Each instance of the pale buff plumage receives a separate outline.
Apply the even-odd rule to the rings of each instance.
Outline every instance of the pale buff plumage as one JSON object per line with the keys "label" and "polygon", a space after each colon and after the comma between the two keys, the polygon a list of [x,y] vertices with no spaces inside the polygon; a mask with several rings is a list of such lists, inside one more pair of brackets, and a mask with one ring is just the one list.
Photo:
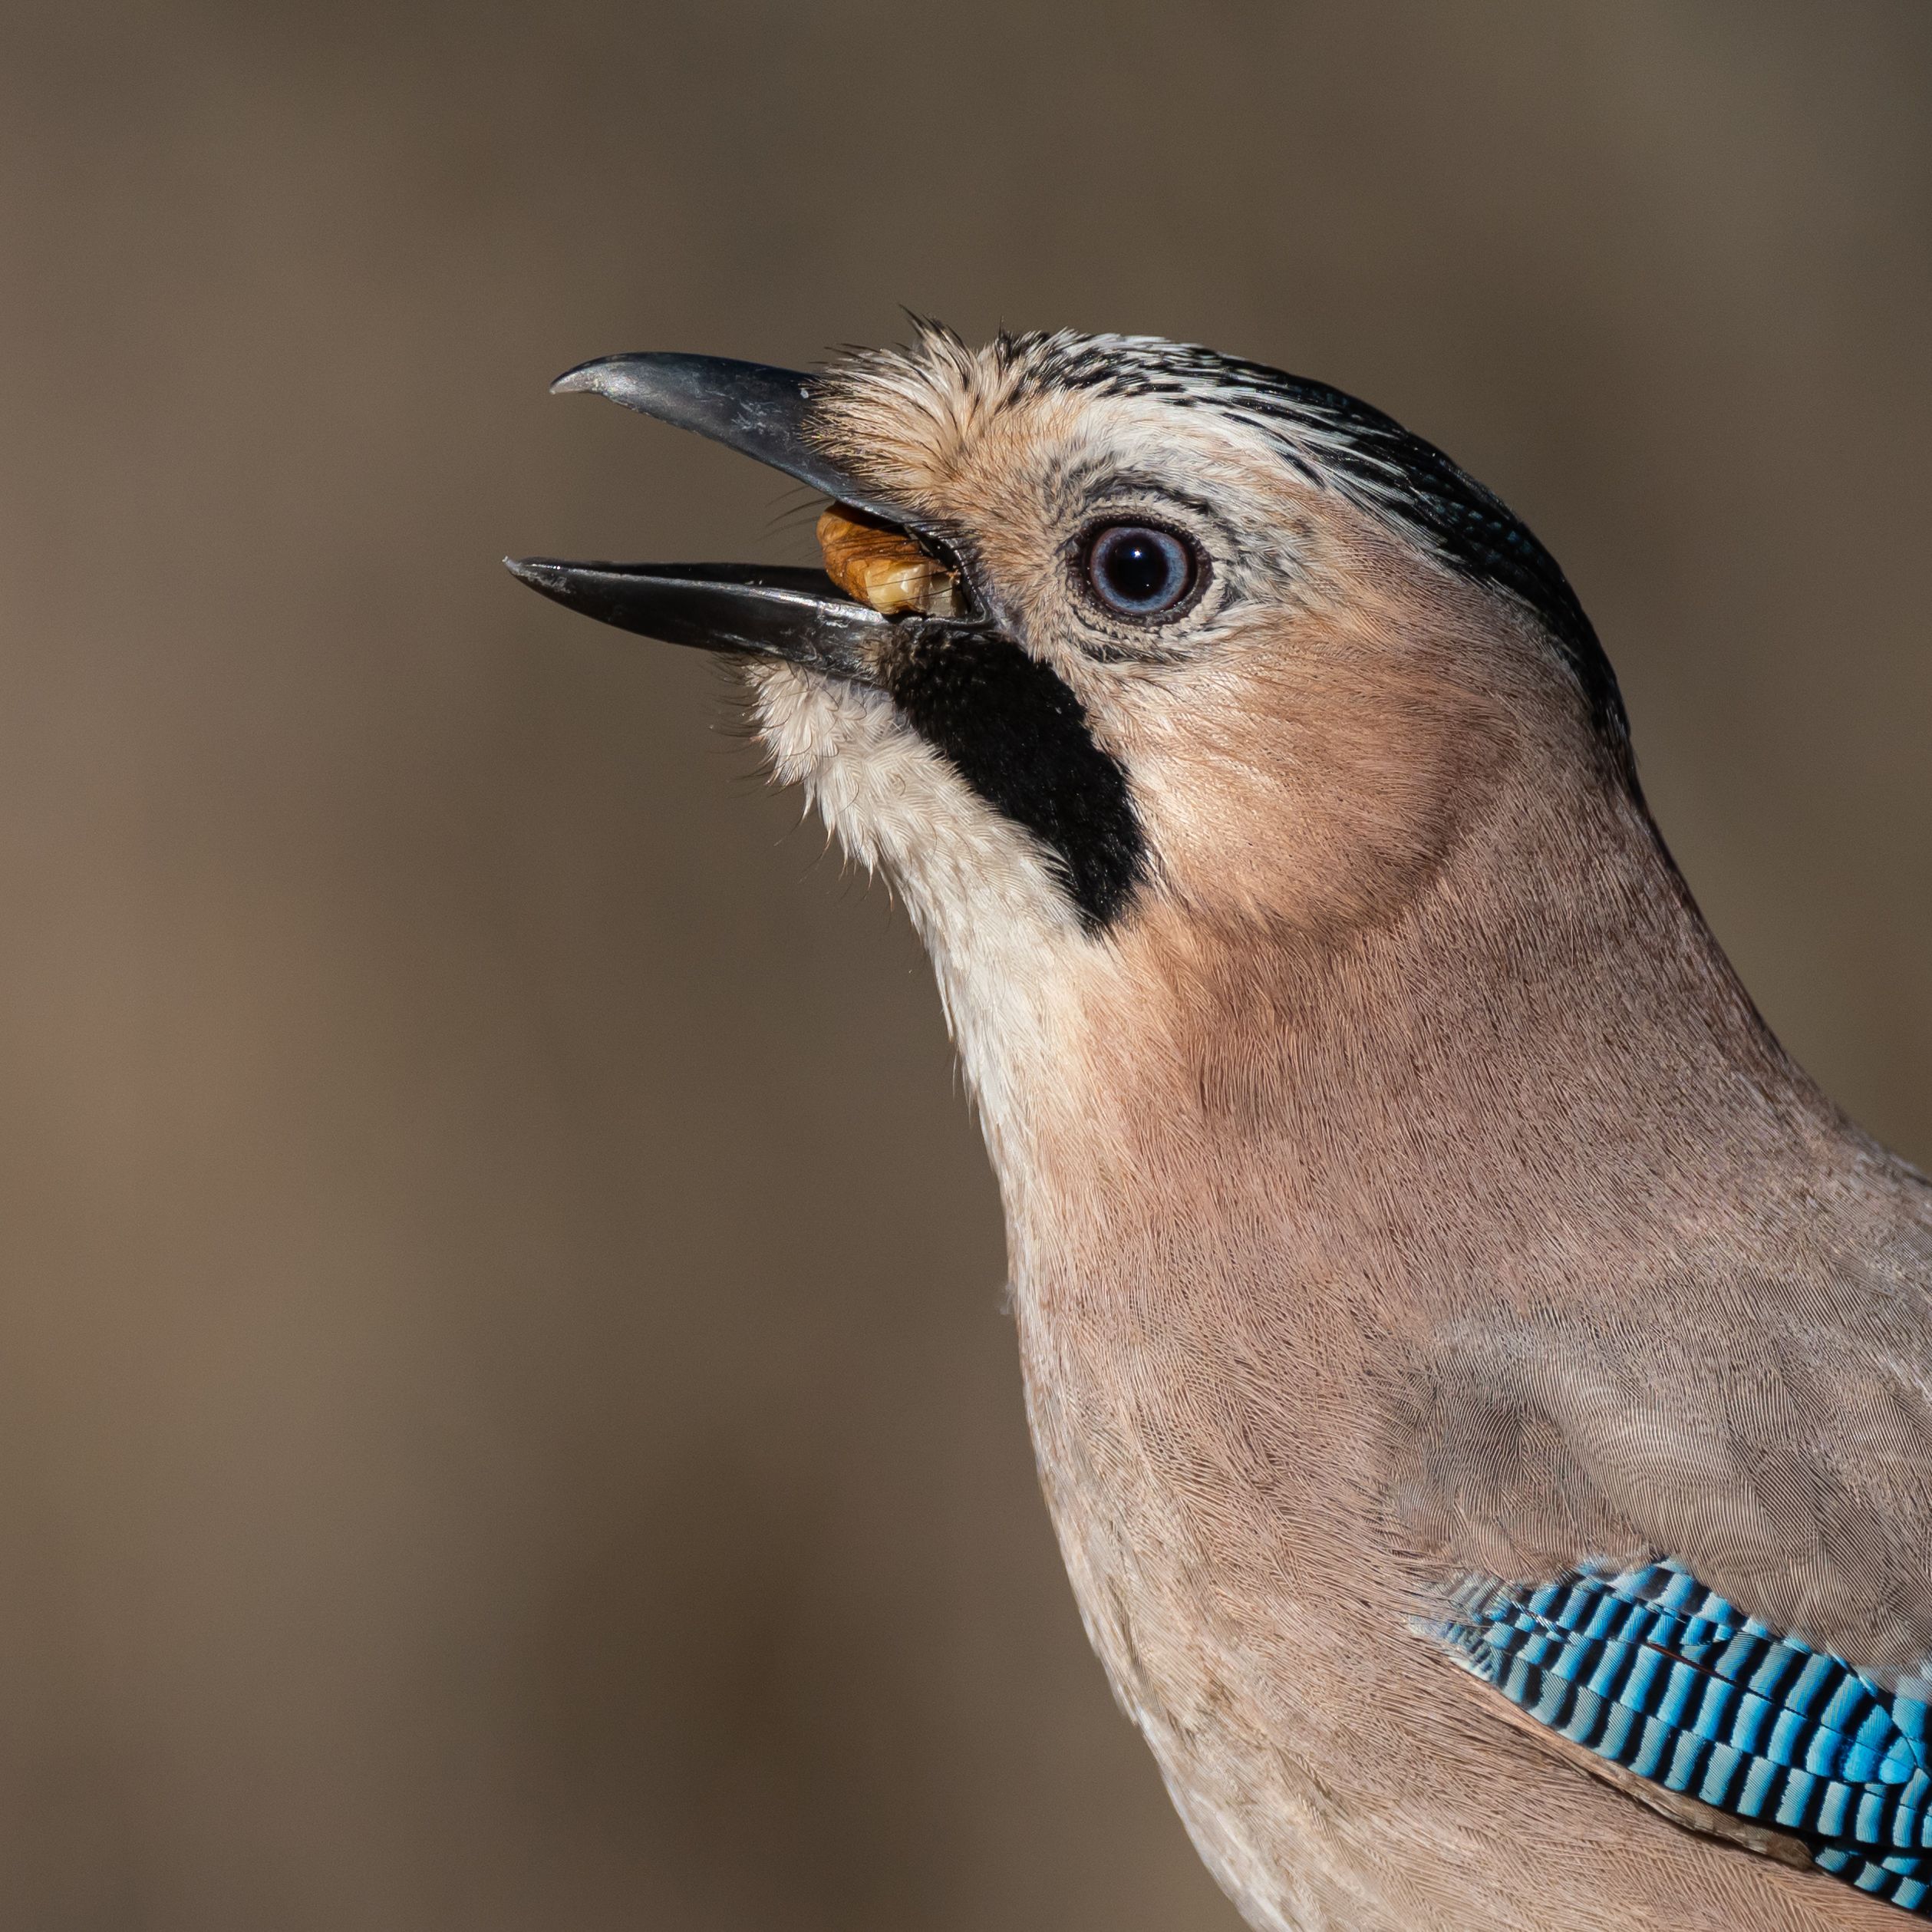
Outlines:
{"label": "pale buff plumage", "polygon": [[[905,357],[865,358],[836,377],[819,417],[826,446],[882,493],[968,536],[974,579],[1003,625],[1078,694],[1096,738],[1129,772],[1149,848],[1149,879],[1129,916],[1099,936],[1082,928],[1040,845],[973,793],[879,695],[775,663],[751,673],[757,717],[780,778],[803,783],[846,845],[893,876],[928,947],[1002,1189],[1027,1402],[1044,1485],[1088,1631],[1204,1856],[1254,1925],[1303,1932],[1797,1932],[1904,1924],[1904,1915],[1808,1868],[1802,1847],[1647,1792],[1532,1726],[1419,1634],[1415,1620],[1446,1578],[1469,1568],[1533,1578],[1590,1558],[1675,1555],[1741,1607],[1874,1668],[1911,1673],[1932,1649],[1932,1220],[1923,1182],[1845,1123],[1770,1039],[1701,921],[1571,677],[1530,613],[1446,569],[1366,490],[1320,486],[1253,426],[1156,395],[1028,387],[1013,359],[930,335]],[[1104,464],[1212,503],[1219,590],[1175,637],[1106,661],[1077,647],[1063,528],[1068,481]]]}

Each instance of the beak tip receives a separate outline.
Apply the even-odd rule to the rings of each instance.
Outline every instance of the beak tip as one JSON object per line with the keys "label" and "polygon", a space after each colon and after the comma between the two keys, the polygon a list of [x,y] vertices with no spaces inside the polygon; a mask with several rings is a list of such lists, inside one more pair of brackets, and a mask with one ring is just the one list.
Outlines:
{"label": "beak tip", "polygon": [[557,377],[549,386],[549,394],[555,394],[583,392],[598,393],[603,387],[601,375],[607,364],[615,358],[602,358],[576,365]]}
{"label": "beak tip", "polygon": [[550,559],[505,556],[502,560],[505,568],[520,582],[538,591],[549,593],[563,580],[563,567]]}

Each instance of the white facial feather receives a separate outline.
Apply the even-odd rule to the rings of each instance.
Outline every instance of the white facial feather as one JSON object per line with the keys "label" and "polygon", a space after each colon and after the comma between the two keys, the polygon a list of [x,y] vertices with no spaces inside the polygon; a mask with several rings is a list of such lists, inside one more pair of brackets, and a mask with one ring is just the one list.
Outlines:
{"label": "white facial feather", "polygon": [[1038,1130],[1040,1108],[1020,1106],[1054,1090],[1079,1022],[1073,981],[1095,969],[1098,952],[1034,839],[978,797],[949,763],[909,728],[885,696],[776,663],[750,670],[755,718],[778,782],[798,784],[847,852],[896,886],[933,961],[946,1016],[994,1154],[1020,1153]]}

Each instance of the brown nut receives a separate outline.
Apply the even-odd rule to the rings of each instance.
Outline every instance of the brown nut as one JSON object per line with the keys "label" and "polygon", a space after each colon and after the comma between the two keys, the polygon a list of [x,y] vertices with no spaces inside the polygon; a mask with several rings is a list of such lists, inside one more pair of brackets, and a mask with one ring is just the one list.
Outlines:
{"label": "brown nut", "polygon": [[955,618],[963,614],[963,604],[954,575],[901,531],[836,503],[823,512],[816,531],[827,575],[846,594],[887,615],[915,612],[931,617]]}

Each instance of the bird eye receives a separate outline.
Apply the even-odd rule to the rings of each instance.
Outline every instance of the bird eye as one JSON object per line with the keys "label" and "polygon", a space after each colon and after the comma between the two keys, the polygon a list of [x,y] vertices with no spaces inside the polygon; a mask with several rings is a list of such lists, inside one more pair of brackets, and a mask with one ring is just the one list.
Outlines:
{"label": "bird eye", "polygon": [[1149,526],[1124,523],[1103,526],[1090,539],[1084,555],[1084,572],[1092,591],[1106,609],[1121,615],[1143,618],[1172,610],[1189,596],[1201,576],[1198,556],[1190,545],[1169,531]]}

